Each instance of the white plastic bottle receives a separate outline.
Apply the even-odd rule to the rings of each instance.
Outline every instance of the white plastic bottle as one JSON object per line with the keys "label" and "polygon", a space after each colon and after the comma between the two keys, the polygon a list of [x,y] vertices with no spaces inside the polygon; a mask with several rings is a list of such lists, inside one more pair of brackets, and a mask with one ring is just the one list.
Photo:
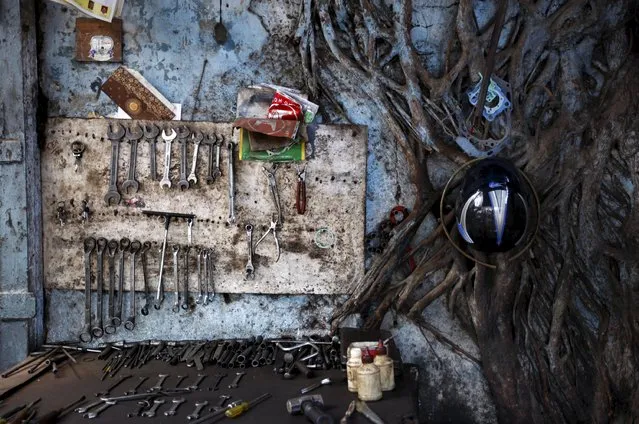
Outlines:
{"label": "white plastic bottle", "polygon": [[374,359],[374,365],[378,366],[380,373],[381,391],[390,391],[395,388],[394,365],[393,361],[387,354],[387,349],[380,340],[377,350],[377,354]]}
{"label": "white plastic bottle", "polygon": [[376,401],[382,399],[382,394],[379,368],[373,364],[373,358],[367,351],[362,357],[362,365],[357,370],[357,379],[358,399],[365,401]]}
{"label": "white plastic bottle", "polygon": [[348,390],[351,392],[358,392],[357,381],[357,369],[362,366],[361,353],[361,349],[357,348],[352,348],[350,351],[350,357],[347,362],[346,366],[347,370],[347,378]]}

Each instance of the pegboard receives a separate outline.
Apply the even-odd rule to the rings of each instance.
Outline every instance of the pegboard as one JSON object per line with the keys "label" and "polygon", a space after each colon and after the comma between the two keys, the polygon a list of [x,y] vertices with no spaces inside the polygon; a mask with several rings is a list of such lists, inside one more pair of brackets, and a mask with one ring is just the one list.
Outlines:
{"label": "pegboard", "polygon": [[[244,280],[244,273],[248,255],[245,224],[252,223],[254,244],[268,229],[271,216],[275,209],[261,163],[235,160],[236,225],[227,224],[228,206],[227,152],[223,147],[220,162],[223,176],[210,185],[205,182],[208,164],[208,146],[200,145],[197,170],[198,182],[186,191],[178,190],[180,151],[177,139],[172,143],[171,166],[172,188],[164,188],[150,178],[150,144],[141,139],[138,145],[137,166],[138,193],[127,195],[120,187],[127,176],[130,148],[126,140],[120,143],[118,186],[122,199],[118,206],[107,206],[104,199],[109,183],[111,143],[106,136],[108,121],[103,119],[77,119],[57,118],[48,120],[42,154],[43,227],[45,288],[84,290],[83,239],[88,236],[119,240],[123,237],[152,243],[147,272],[151,293],[157,289],[160,251],[164,234],[163,221],[143,215],[142,210],[149,210],[195,214],[192,245],[211,249],[215,269],[212,275],[215,292],[222,293],[308,294],[346,294],[364,271],[364,244],[367,128],[351,125],[319,126],[315,134],[313,155],[307,162],[307,212],[298,216],[295,206],[296,168],[288,163],[279,165],[276,174],[283,214],[283,225],[278,234],[282,251],[280,260],[275,262],[275,245],[271,234],[257,247],[254,256],[255,280]],[[172,244],[187,245],[187,222],[172,220],[169,232],[164,272],[164,291],[174,291],[171,248]],[[184,124],[192,130],[201,131],[206,137],[216,134],[228,140],[233,138],[231,123],[184,122],[180,123],[161,122],[165,127]],[[336,237],[331,248],[319,248],[315,242],[316,230],[327,227]],[[192,250],[189,263],[189,291],[197,292],[196,254]],[[164,143],[159,136],[156,148],[158,179],[164,168]],[[74,141],[81,141],[86,147],[77,169],[71,146]],[[143,291],[141,267],[137,261],[136,291]],[[87,200],[90,211],[89,220],[83,221],[81,216],[83,200]],[[146,123],[142,121],[121,120],[125,127]],[[193,144],[188,149],[188,170],[192,166]],[[125,290],[131,289],[126,260]],[[180,281],[184,278],[181,259],[179,263]],[[108,275],[105,256],[105,284]],[[63,206],[61,222],[58,206]]]}

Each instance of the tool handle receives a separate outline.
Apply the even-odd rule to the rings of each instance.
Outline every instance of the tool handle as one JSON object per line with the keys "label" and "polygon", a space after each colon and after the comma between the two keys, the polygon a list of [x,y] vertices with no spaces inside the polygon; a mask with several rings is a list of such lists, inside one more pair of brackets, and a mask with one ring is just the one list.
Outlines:
{"label": "tool handle", "polygon": [[306,210],[306,184],[304,180],[300,179],[297,183],[296,204],[297,213],[303,215]]}
{"label": "tool handle", "polygon": [[226,417],[230,418],[234,418],[239,416],[241,415],[249,409],[249,405],[248,402],[243,402],[233,407],[226,410],[225,413]]}
{"label": "tool handle", "polygon": [[311,423],[318,424],[335,424],[334,418],[323,410],[313,402],[304,402],[302,405],[302,409],[304,414]]}

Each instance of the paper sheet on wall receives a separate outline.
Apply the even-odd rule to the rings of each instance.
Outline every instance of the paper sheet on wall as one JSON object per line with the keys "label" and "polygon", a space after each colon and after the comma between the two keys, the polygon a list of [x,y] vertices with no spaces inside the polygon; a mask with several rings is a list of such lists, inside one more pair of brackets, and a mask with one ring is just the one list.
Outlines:
{"label": "paper sheet on wall", "polygon": [[69,5],[79,10],[89,16],[98,19],[109,22],[111,22],[114,17],[119,17],[122,11],[124,0],[50,0],[54,2],[65,5]]}

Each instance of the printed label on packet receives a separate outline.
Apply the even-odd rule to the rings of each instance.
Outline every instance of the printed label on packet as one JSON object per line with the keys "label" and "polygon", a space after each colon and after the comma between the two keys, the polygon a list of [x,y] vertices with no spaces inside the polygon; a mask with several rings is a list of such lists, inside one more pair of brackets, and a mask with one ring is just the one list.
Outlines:
{"label": "printed label on packet", "polygon": [[299,121],[302,116],[302,108],[298,103],[280,92],[276,92],[273,99],[271,106],[269,107],[267,117],[270,119],[293,120]]}

